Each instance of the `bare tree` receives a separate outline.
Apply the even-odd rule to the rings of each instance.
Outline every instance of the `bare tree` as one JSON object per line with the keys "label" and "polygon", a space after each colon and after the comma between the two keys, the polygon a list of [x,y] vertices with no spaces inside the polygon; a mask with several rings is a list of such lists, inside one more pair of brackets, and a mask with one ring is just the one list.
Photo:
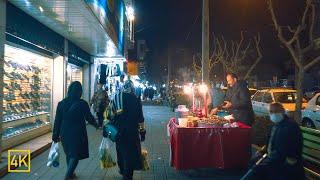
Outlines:
{"label": "bare tree", "polygon": [[216,46],[215,48],[214,57],[218,60],[215,62],[218,62],[222,64],[225,71],[237,74],[244,74],[244,79],[247,79],[251,74],[254,69],[262,59],[262,55],[260,45],[260,35],[254,37],[254,48],[256,51],[256,58],[253,64],[249,66],[248,57],[249,55],[253,49],[253,48],[250,41],[245,44],[245,42],[243,32],[241,32],[241,39],[238,41],[232,41],[228,43],[224,38],[223,36],[220,38],[216,38],[215,41]]}
{"label": "bare tree", "polygon": [[[194,73],[196,76],[196,80],[201,80],[202,66],[202,58],[200,54],[197,54],[193,56],[193,69]],[[212,55],[209,62],[209,72],[211,72],[213,68],[216,64],[220,62],[220,59],[214,58],[213,59],[213,55]]]}
{"label": "bare tree", "polygon": [[262,54],[260,44],[260,34],[257,35],[259,36],[254,37],[255,48],[256,50],[257,55],[255,60],[253,64],[252,64],[244,77],[244,79],[248,79],[255,67],[258,65],[262,58]]}
{"label": "bare tree", "polygon": [[221,41],[223,48],[225,48],[224,53],[225,54],[222,54],[221,62],[223,66],[225,71],[228,72],[238,74],[241,70],[244,61],[247,55],[248,50],[250,47],[250,40],[245,46],[244,41],[244,39],[243,32],[241,32],[241,37],[240,41],[232,41],[228,43],[222,36],[220,39],[218,38],[217,37],[217,41]]}
{"label": "bare tree", "polygon": [[[315,4],[314,0],[306,0],[306,5],[303,14],[299,23],[295,28],[288,26],[286,27],[282,26],[278,23],[278,19],[275,13],[273,5],[272,0],[268,0],[268,6],[277,35],[277,36],[280,41],[288,50],[295,64],[296,68],[296,83],[295,81],[297,91],[296,110],[295,119],[298,123],[301,121],[301,115],[303,95],[302,86],[304,78],[304,73],[320,61],[320,56],[310,58],[309,53],[314,50],[315,46],[314,30],[315,16]],[[306,43],[301,41],[303,34],[308,34],[308,42]],[[290,36],[290,38],[284,37],[286,36]]]}
{"label": "bare tree", "polygon": [[[254,48],[252,46],[250,41],[246,43],[244,37],[243,32],[241,32],[241,39],[238,41],[233,41],[227,42],[223,36],[215,38],[213,47],[214,49],[212,54],[210,58],[209,67],[209,72],[211,72],[216,65],[220,63],[223,67],[225,72],[228,72],[238,74],[244,74],[244,79],[247,79],[251,74],[254,69],[262,59],[262,55],[260,45],[260,33],[254,39]],[[201,77],[201,56],[202,55],[198,54],[193,56],[193,68],[198,78]],[[253,49],[255,49],[256,53],[256,59],[252,65],[247,65],[250,64],[247,60],[249,55]]]}

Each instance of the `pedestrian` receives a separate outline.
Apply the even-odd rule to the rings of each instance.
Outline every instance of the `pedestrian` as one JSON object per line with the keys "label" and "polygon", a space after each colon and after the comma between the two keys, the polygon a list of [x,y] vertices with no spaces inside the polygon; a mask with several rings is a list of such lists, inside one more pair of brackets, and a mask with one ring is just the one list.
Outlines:
{"label": "pedestrian", "polygon": [[142,91],[142,90],[141,86],[137,86],[139,87],[136,87],[135,93],[138,98],[141,99]]}
{"label": "pedestrian", "polygon": [[[246,179],[259,179],[282,180],[286,179],[295,180],[301,180],[305,179],[302,156],[303,138],[299,126],[295,121],[291,119],[285,114],[285,110],[281,103],[274,103],[270,105],[270,119],[274,124],[271,130],[271,135],[267,147],[263,151],[256,153],[255,161],[262,159],[258,165],[254,165],[251,169],[251,173],[249,173]],[[266,154],[265,158],[260,158],[264,155],[262,154]]]}
{"label": "pedestrian", "polygon": [[149,99],[152,101],[154,97],[155,91],[153,88],[153,87],[150,86],[149,89]]}
{"label": "pedestrian", "polygon": [[93,115],[91,114],[89,106],[87,102],[81,99],[82,93],[82,87],[79,81],[75,81],[70,84],[68,90],[67,97],[58,103],[55,120],[53,131],[52,139],[55,143],[61,141],[65,154],[66,154],[67,170],[65,177],[65,179],[73,179],[77,177],[74,172],[78,164],[79,160],[85,159],[89,157],[88,142],[86,126],[85,120],[98,129],[98,125],[94,119]]}
{"label": "pedestrian", "polygon": [[98,117],[98,121],[99,127],[102,127],[103,125],[104,117],[104,113],[106,109],[107,105],[108,107],[109,101],[107,91],[106,92],[103,88],[103,84],[97,84],[97,90],[94,94],[90,102],[90,106],[94,105],[93,106],[93,109],[97,116]]}
{"label": "pedestrian", "polygon": [[[134,170],[142,170],[141,153],[141,144],[140,142],[145,140],[146,131],[144,127],[144,119],[142,109],[141,101],[134,93],[134,87],[133,82],[129,80],[124,83],[123,92],[119,92],[115,95],[108,108],[108,118],[113,125],[116,126],[119,132],[120,136],[116,142],[117,160],[120,171],[119,171],[125,180],[132,180]],[[108,136],[107,132],[103,131],[103,136],[106,137]]]}

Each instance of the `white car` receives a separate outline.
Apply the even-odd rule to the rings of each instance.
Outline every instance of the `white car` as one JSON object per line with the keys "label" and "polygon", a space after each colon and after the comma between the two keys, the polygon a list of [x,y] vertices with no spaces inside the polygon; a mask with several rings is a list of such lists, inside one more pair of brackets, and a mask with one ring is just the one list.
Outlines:
{"label": "white car", "polygon": [[[296,95],[296,90],[289,89],[287,88],[270,88],[272,89],[267,89],[259,90],[254,94],[251,100],[252,100],[252,105],[255,115],[260,116],[269,116],[269,112],[270,104],[276,102],[281,103],[284,107],[288,116],[293,117],[293,114],[296,108],[295,109]],[[305,101],[302,106],[306,108],[306,101],[304,100]]]}
{"label": "white car", "polygon": [[320,93],[318,93],[309,101],[307,106],[302,112],[302,125],[306,127],[313,128],[315,128],[320,129]]}

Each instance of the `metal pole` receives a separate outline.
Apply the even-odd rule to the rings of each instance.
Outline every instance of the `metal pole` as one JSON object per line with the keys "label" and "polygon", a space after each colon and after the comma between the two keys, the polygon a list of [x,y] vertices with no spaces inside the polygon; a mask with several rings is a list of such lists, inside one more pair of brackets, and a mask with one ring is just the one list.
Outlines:
{"label": "metal pole", "polygon": [[202,82],[204,82],[208,83],[209,81],[209,0],[203,0],[202,19]]}
{"label": "metal pole", "polygon": [[169,90],[171,77],[171,46],[169,43],[168,48],[168,60],[167,64],[168,68],[167,66],[168,74],[168,76],[167,79],[168,77],[167,81],[168,85],[167,89]]}

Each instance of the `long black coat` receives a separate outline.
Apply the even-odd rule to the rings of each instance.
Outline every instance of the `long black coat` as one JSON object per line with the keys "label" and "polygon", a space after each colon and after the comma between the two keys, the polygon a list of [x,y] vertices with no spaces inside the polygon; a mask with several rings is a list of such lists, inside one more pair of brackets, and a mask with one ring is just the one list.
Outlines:
{"label": "long black coat", "polygon": [[251,126],[253,124],[254,120],[254,113],[252,107],[251,101],[251,97],[248,89],[246,85],[246,82],[242,81],[238,81],[234,86],[228,89],[225,99],[226,101],[230,101],[232,104],[230,111],[233,115],[235,119],[246,124],[247,125]]}
{"label": "long black coat", "polygon": [[297,180],[304,180],[304,172],[302,158],[302,152],[303,140],[301,132],[299,127],[297,123],[285,116],[285,119],[273,127],[272,130],[271,136],[269,140],[268,147],[269,152],[267,157],[261,164],[254,168],[254,179],[261,179],[280,180],[284,179]]}
{"label": "long black coat", "polygon": [[[139,123],[143,123],[144,121],[141,102],[134,94],[128,93],[123,93],[123,113],[114,117],[112,121],[119,129],[120,133],[120,140],[116,142],[117,152],[118,165],[119,165],[121,171],[132,170],[139,170],[142,168],[141,159],[141,150],[140,137],[138,127],[139,129]],[[116,96],[121,94],[119,92]],[[112,100],[111,104],[115,102]]]}
{"label": "long black coat", "polygon": [[53,132],[53,136],[52,139],[56,139],[61,136],[62,145],[66,155],[67,156],[81,160],[89,157],[88,139],[87,135],[86,124],[86,120],[97,128],[97,124],[92,115],[90,111],[88,103],[85,101],[80,99],[76,100],[72,100],[67,98],[58,103],[57,109]]}

